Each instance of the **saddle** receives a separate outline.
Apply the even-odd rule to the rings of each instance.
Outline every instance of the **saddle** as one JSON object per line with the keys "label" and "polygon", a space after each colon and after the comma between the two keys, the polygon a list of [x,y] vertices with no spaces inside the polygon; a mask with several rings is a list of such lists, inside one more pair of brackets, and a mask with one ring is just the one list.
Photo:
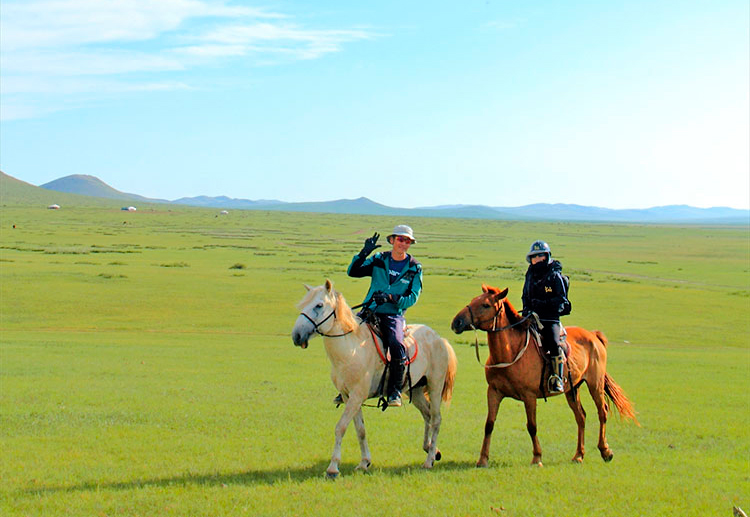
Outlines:
{"label": "saddle", "polygon": [[[549,356],[544,349],[542,345],[542,338],[537,328],[533,325],[531,325],[530,330],[532,333],[536,346],[537,351],[545,361],[549,362]],[[560,348],[562,349],[566,362],[570,352],[570,345],[566,342],[567,332],[565,327],[561,325],[560,339]]]}
{"label": "saddle", "polygon": [[[551,356],[543,349],[541,336],[535,325],[531,325],[530,330],[534,338],[537,352],[542,359],[542,367],[540,377],[540,384],[539,388],[546,403],[548,390],[547,386],[548,384],[547,380],[554,372],[554,367]],[[570,346],[567,342],[566,338],[567,334],[565,327],[561,325],[560,340],[560,348],[563,353],[563,364],[566,365],[568,357],[570,353]],[[573,384],[570,369],[567,367],[567,376],[563,375],[563,382],[569,384],[574,395],[576,387]],[[549,371],[549,376],[547,374]]]}
{"label": "saddle", "polygon": [[[366,322],[368,328],[371,333],[377,351],[384,364],[390,364],[390,351],[383,348],[383,337],[377,324]],[[404,342],[403,344],[406,351],[406,360],[405,365],[408,366],[415,360],[418,354],[418,343],[415,338],[411,335],[410,329],[407,324],[404,333]],[[409,351],[413,349],[413,356],[409,358]]]}
{"label": "saddle", "polygon": [[[383,335],[372,312],[369,311],[358,314],[362,320],[366,325],[371,334],[377,352],[381,360],[385,366],[378,387],[377,392],[380,396],[378,400],[377,407],[384,411],[387,409],[388,405],[385,392],[387,375],[389,374],[391,362],[390,351],[383,348]],[[404,371],[404,376],[401,380],[400,385],[403,386],[408,384],[409,397],[411,401],[413,388],[423,385],[426,381],[423,376],[416,384],[412,383],[410,365],[416,359],[419,350],[418,343],[415,338],[411,334],[411,329],[405,323],[404,330],[404,340],[403,344],[406,351],[406,359]],[[409,357],[409,350],[413,350],[413,355]]]}
{"label": "saddle", "polygon": [[[390,363],[390,351],[383,348],[383,335],[379,327],[378,322],[372,311],[363,309],[358,315],[364,324],[366,324],[372,336],[377,351],[382,361],[386,365]],[[418,344],[416,340],[411,334],[411,329],[405,322],[404,327],[404,340],[403,344],[406,352],[406,366],[410,365],[416,358],[418,353]],[[409,359],[409,350],[414,350],[413,356]]]}

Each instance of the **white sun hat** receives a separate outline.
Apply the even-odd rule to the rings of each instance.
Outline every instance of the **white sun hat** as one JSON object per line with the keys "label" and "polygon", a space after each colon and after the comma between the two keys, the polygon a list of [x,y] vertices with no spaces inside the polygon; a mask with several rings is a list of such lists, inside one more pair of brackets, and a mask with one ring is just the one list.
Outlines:
{"label": "white sun hat", "polygon": [[413,234],[412,228],[406,225],[396,225],[393,230],[391,234],[387,237],[387,241],[391,244],[391,238],[395,236],[404,236],[410,239],[413,244],[417,242]]}

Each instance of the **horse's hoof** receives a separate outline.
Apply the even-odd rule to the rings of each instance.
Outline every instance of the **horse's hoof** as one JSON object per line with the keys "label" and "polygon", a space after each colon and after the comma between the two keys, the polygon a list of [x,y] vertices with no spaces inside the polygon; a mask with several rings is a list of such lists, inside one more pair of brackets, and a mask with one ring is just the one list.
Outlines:
{"label": "horse's hoof", "polygon": [[476,467],[477,468],[488,468],[488,463],[489,462],[480,460],[480,461],[477,462]]}
{"label": "horse's hoof", "polygon": [[435,462],[426,461],[425,462],[422,467],[425,469],[430,469],[433,467],[434,463]]}
{"label": "horse's hoof", "polygon": [[367,473],[370,466],[371,466],[371,463],[372,462],[368,461],[364,464],[359,464],[355,469],[355,471],[360,471],[366,473]]}
{"label": "horse's hoof", "polygon": [[338,478],[339,474],[339,472],[326,472],[326,479],[331,480],[335,480]]}
{"label": "horse's hoof", "polygon": [[572,462],[577,463],[583,463],[583,457],[577,456],[573,458],[572,457]]}
{"label": "horse's hoof", "polygon": [[532,467],[543,467],[543,464],[541,460],[533,460],[531,464]]}
{"label": "horse's hoof", "polygon": [[437,449],[435,457],[435,461],[440,461],[442,457],[441,452],[438,450]]}
{"label": "horse's hoof", "polygon": [[607,450],[607,451],[602,452],[602,457],[605,462],[610,462],[613,458],[614,455],[612,451],[611,450]]}

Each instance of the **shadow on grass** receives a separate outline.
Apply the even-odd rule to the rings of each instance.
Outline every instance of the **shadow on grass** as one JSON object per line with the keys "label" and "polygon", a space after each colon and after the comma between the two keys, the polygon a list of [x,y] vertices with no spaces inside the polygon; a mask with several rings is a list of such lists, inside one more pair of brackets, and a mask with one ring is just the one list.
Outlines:
{"label": "shadow on grass", "polygon": [[[177,476],[149,479],[137,479],[130,481],[97,483],[89,482],[65,486],[38,487],[21,491],[27,494],[40,495],[69,492],[78,492],[102,490],[128,490],[155,487],[161,488],[193,486],[270,485],[282,482],[302,482],[315,479],[325,479],[325,470],[328,465],[327,459],[305,467],[263,470],[249,470],[244,472],[203,474],[197,473],[188,473]],[[423,471],[427,476],[432,472],[457,471],[475,469],[474,462],[461,462],[441,461],[430,471],[423,469],[418,465],[378,467],[373,465],[368,473],[355,471],[356,463],[342,463],[340,477],[348,479],[355,476],[402,476]]]}

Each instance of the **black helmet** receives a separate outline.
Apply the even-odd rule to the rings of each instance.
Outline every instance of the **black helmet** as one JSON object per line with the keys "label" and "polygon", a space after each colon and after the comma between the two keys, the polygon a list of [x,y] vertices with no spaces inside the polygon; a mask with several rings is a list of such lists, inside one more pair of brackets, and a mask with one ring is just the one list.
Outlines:
{"label": "black helmet", "polygon": [[526,259],[528,263],[531,263],[531,256],[540,254],[545,253],[547,254],[548,261],[551,260],[551,250],[548,244],[541,240],[537,240],[532,244],[528,253],[527,254]]}

